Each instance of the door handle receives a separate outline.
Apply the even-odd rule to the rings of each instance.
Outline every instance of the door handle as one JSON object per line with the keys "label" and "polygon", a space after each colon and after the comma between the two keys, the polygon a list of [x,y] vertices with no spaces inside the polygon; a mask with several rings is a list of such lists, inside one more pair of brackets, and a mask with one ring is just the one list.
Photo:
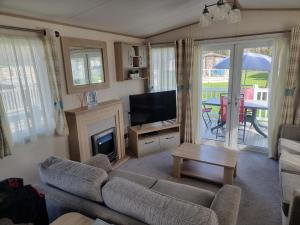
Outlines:
{"label": "door handle", "polygon": [[154,142],[155,141],[148,141],[150,142],[145,142],[145,144],[150,144]]}

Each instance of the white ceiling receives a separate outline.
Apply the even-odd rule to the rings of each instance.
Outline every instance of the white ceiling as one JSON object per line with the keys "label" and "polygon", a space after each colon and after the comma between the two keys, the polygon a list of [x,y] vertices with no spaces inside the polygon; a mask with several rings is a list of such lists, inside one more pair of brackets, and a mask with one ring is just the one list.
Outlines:
{"label": "white ceiling", "polygon": [[[91,28],[96,29],[142,37],[148,36],[185,25],[192,23],[198,20],[204,4],[215,3],[217,0],[0,0],[0,12],[9,13],[38,18],[46,20]],[[280,8],[300,8],[300,0],[239,0],[240,4],[243,8]]]}

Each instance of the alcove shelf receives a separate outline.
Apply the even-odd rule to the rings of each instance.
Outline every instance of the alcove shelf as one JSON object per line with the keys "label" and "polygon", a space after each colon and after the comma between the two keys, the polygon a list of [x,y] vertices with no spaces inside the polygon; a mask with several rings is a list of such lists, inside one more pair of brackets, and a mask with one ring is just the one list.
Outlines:
{"label": "alcove shelf", "polygon": [[[116,74],[116,81],[132,80],[141,79],[139,78],[145,79],[147,78],[148,68],[147,49],[146,45],[137,43],[115,42],[114,45],[115,52]],[[139,77],[135,78],[130,78],[129,73],[134,74],[139,74]]]}

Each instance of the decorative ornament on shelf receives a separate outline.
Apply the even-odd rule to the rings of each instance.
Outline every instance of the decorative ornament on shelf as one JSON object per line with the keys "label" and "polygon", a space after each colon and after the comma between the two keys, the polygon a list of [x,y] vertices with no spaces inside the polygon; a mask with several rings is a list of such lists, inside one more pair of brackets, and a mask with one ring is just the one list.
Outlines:
{"label": "decorative ornament on shelf", "polygon": [[[201,16],[200,15],[200,19],[199,23],[201,27],[206,27],[210,25],[215,21],[221,21],[225,20],[230,24],[237,23],[241,21],[241,12],[237,5],[236,0],[232,2],[230,2],[222,0],[218,0],[217,3],[208,5],[206,4]],[[215,7],[214,11],[210,12],[211,11],[207,8],[214,6],[216,6]]]}
{"label": "decorative ornament on shelf", "polygon": [[98,103],[97,96],[97,92],[95,91],[89,91],[85,93],[86,97],[86,104],[88,107],[89,108],[96,106]]}

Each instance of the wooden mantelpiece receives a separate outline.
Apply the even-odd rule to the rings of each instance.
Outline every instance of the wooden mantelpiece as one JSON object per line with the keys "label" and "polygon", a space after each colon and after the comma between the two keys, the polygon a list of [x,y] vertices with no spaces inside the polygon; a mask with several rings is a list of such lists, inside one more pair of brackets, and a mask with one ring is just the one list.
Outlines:
{"label": "wooden mantelpiece", "polygon": [[68,123],[69,129],[69,148],[70,156],[71,160],[75,160],[81,162],[90,159],[92,156],[92,152],[90,144],[90,138],[88,130],[89,126],[100,122],[109,119],[114,118],[116,131],[116,146],[118,154],[118,160],[125,158],[124,128],[123,113],[123,108],[121,100],[113,100],[101,103],[91,108],[83,107],[65,111],[66,117]]}

